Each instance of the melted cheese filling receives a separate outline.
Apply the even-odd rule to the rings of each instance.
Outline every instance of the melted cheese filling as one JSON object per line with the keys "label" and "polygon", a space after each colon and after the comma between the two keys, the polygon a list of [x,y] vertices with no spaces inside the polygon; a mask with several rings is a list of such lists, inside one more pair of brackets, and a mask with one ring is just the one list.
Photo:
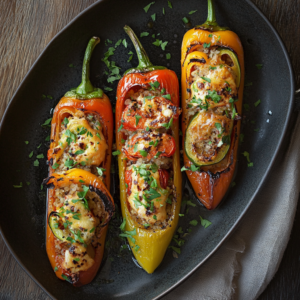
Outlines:
{"label": "melted cheese filling", "polygon": [[[222,106],[226,105],[230,111],[230,107],[229,99],[237,95],[237,89],[235,80],[236,75],[228,65],[224,64],[219,55],[216,55],[216,57],[213,61],[209,59],[206,64],[197,65],[195,69],[191,74],[193,82],[191,86],[191,99],[187,100],[192,107],[196,107],[199,105],[198,101],[193,101],[193,97],[195,99],[202,100],[202,106],[208,101],[210,109],[218,106]],[[215,98],[209,96],[210,93],[214,93]]]}
{"label": "melted cheese filling", "polygon": [[66,252],[65,250],[65,255],[63,265],[64,268],[73,273],[77,273],[76,272],[88,270],[94,263],[95,262],[93,258],[88,254],[87,247],[86,249],[83,245],[76,243],[77,244],[74,243]]}
{"label": "melted cheese filling", "polygon": [[95,218],[91,211],[85,207],[84,202],[74,195],[69,195],[64,206],[64,210],[63,214],[64,218],[68,220],[68,221],[73,224],[69,224],[69,231],[78,233],[78,229],[79,230],[82,238],[85,243],[89,244],[94,234],[95,229],[99,222],[98,218]]}
{"label": "melted cheese filling", "polygon": [[[140,218],[144,219],[146,223],[154,224],[158,221],[162,221],[166,220],[167,216],[166,209],[167,204],[166,202],[171,192],[169,188],[163,190],[160,183],[160,177],[158,171],[154,173],[151,170],[149,177],[152,177],[156,181],[157,187],[154,189],[161,195],[151,201],[155,204],[154,205],[153,213],[144,207],[149,203],[143,198],[143,195],[146,195],[145,191],[149,189],[149,185],[141,175],[134,171],[132,173],[132,178],[131,193],[128,199],[129,204],[132,210],[134,210]],[[144,204],[144,205],[139,204],[137,199]],[[156,219],[153,218],[154,214],[156,217]]]}
{"label": "melted cheese filling", "polygon": [[102,133],[102,129],[97,130],[93,129],[89,123],[84,117],[84,113],[80,118],[76,117],[70,119],[67,125],[66,130],[62,135],[59,141],[59,146],[54,148],[53,153],[56,153],[54,157],[54,163],[58,162],[60,158],[66,150],[68,148],[69,157],[78,164],[87,165],[94,165],[98,166],[105,160],[106,150],[109,148]]}

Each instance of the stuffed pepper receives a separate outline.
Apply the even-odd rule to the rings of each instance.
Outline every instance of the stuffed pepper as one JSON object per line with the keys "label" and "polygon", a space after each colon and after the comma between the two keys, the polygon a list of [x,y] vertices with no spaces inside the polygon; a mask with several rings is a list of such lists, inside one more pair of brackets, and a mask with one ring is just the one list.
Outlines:
{"label": "stuffed pepper", "polygon": [[233,178],[237,160],[238,142],[240,131],[240,122],[242,110],[242,102],[244,79],[244,59],[243,50],[240,40],[236,34],[228,29],[218,25],[215,16],[214,4],[212,0],[208,0],[208,17],[205,23],[190,30],[183,37],[181,61],[182,67],[182,105],[183,111],[182,122],[184,157],[184,167],[197,197],[207,209],[214,209],[220,202],[228,189]]}
{"label": "stuffed pepper", "polygon": [[48,193],[48,213],[47,236],[47,253],[51,264],[57,276],[61,279],[66,280],[76,286],[81,286],[90,282],[95,276],[100,266],[104,251],[105,237],[108,223],[111,218],[114,211],[114,203],[112,198],[105,185],[99,177],[85,170],[79,169],[67,170],[64,174],[59,174],[55,173],[44,181],[45,185],[49,188]]}
{"label": "stuffed pepper", "polygon": [[129,234],[128,241],[138,262],[148,273],[152,273],[161,262],[176,229],[178,221],[181,198],[181,177],[179,155],[179,130],[178,119],[181,112],[179,105],[179,86],[176,74],[164,67],[152,65],[143,47],[130,27],[125,26],[125,30],[134,44],[139,61],[138,67],[128,70],[118,84],[116,112],[116,125],[117,133],[116,138],[119,170],[122,216],[123,214],[125,236]]}
{"label": "stuffed pepper", "polygon": [[[89,42],[85,53],[82,74],[82,83],[76,88],[66,93],[55,108],[51,125],[51,143],[48,152],[49,173],[50,179],[54,172],[56,176],[66,174],[69,170],[78,169],[83,170],[93,178],[102,181],[108,190],[110,186],[110,170],[113,133],[113,120],[111,104],[108,98],[101,89],[93,87],[89,79],[89,67],[91,55],[94,48],[101,40],[94,36]],[[80,228],[84,228],[80,233],[85,246],[92,240],[93,236],[97,236],[97,240],[102,239],[102,242],[97,244],[99,249],[97,253],[103,253],[104,241],[107,229],[107,222],[103,223],[100,215],[96,216],[92,211],[91,206],[100,201],[92,202],[86,200],[80,201],[76,198],[72,198],[87,191],[89,185],[93,186],[93,181],[84,187],[78,186],[65,190],[65,199],[56,200],[52,191],[48,190],[48,203],[47,252],[53,268],[61,268],[62,272],[55,272],[59,278],[64,279],[64,274],[69,274],[72,278],[72,283],[79,285],[85,284],[87,280],[83,283],[77,275],[84,269],[68,268],[63,259],[67,260],[69,253],[66,249],[71,246],[70,240],[79,242],[79,236],[76,240],[77,229],[72,228],[75,224]],[[77,221],[65,221],[70,219],[70,215],[61,213],[61,209],[73,212],[81,209],[86,210]],[[90,218],[96,218],[91,224],[95,224],[95,230],[89,233],[86,242],[84,238],[87,234],[86,221],[84,214],[90,214]],[[67,239],[62,240],[54,232],[54,228],[51,224],[61,229],[62,224],[68,232]],[[85,265],[85,274],[91,274],[89,280],[93,279],[94,274],[88,272]],[[81,243],[81,251],[85,248]],[[100,204],[97,204],[99,209],[102,209]],[[65,206],[68,201],[69,208]],[[58,221],[53,223],[54,218]],[[72,200],[77,201],[72,204]],[[55,192],[55,194],[64,192]]]}

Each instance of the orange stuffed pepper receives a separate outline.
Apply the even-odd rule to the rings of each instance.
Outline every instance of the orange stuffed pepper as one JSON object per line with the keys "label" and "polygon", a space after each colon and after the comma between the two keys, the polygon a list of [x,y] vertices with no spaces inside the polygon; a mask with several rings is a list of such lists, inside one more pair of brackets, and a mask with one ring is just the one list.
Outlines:
{"label": "orange stuffed pepper", "polygon": [[237,161],[238,141],[240,132],[244,78],[244,58],[243,49],[239,37],[233,32],[226,28],[220,27],[216,21],[213,0],[208,0],[208,19],[203,25],[197,26],[186,33],[183,38],[181,59],[182,71],[182,105],[183,111],[182,122],[184,157],[184,168],[198,198],[207,209],[214,209],[220,203],[227,191],[233,178]]}
{"label": "orange stuffed pepper", "polygon": [[77,286],[89,283],[94,277],[100,266],[104,250],[105,239],[108,223],[114,211],[114,202],[108,191],[110,187],[110,172],[113,131],[113,118],[111,104],[108,98],[101,89],[94,88],[89,79],[89,64],[91,55],[94,48],[99,42],[99,38],[93,37],[88,44],[83,62],[82,81],[78,88],[72,90],[63,97],[55,108],[51,125],[51,143],[48,152],[49,176],[44,182],[53,189],[48,189],[47,218],[48,216],[46,246],[48,257],[57,276],[68,281]]}

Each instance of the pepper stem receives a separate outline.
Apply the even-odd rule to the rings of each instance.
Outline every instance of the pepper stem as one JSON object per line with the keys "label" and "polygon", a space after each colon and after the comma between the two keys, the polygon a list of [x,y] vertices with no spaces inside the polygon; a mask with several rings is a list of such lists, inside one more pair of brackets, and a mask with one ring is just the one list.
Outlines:
{"label": "pepper stem", "polygon": [[158,69],[165,69],[165,67],[159,66],[153,66],[145,50],[134,32],[130,27],[126,25],[124,28],[125,32],[127,33],[133,44],[135,48],[136,52],[139,62],[138,66],[135,68],[130,69],[125,72],[125,74],[136,72],[146,72]]}
{"label": "pepper stem", "polygon": [[228,30],[228,28],[226,27],[220,27],[217,22],[216,20],[215,9],[214,0],[208,0],[208,14],[207,19],[205,23],[199,26],[196,27],[198,28],[202,28],[211,31],[211,32]]}
{"label": "pepper stem", "polygon": [[124,28],[125,32],[127,33],[131,40],[134,46],[138,57],[139,63],[138,67],[136,68],[145,68],[153,66],[153,64],[151,63],[149,58],[145,50],[134,32],[130,27],[126,25]]}
{"label": "pepper stem", "polygon": [[215,26],[218,25],[216,21],[215,11],[214,4],[214,0],[208,0],[208,16],[206,22],[205,22],[206,24],[215,25]]}
{"label": "pepper stem", "polygon": [[96,45],[100,42],[100,38],[96,37],[92,37],[94,38],[91,38],[86,49],[83,63],[82,74],[82,81],[80,85],[76,88],[76,93],[80,95],[85,95],[94,91],[94,88],[89,78],[90,72],[90,61],[92,53]]}

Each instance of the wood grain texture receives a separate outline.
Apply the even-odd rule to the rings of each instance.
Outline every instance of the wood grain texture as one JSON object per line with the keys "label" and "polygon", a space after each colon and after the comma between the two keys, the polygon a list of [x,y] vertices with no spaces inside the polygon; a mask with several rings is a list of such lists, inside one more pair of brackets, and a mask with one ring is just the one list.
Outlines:
{"label": "wood grain texture", "polygon": [[[1,0],[0,5],[0,26],[1,30],[0,39],[0,120],[5,110],[6,106],[24,77],[41,52],[54,36],[68,23],[83,10],[97,0],[51,0],[47,1],[41,0]],[[297,87],[300,88],[300,39],[300,0],[252,0],[260,8],[275,27],[284,41],[291,58],[297,80]],[[0,300],[22,299],[50,299],[26,274],[16,262],[0,237]],[[281,299],[299,299],[300,291],[300,272],[298,235],[300,226],[300,215],[298,211],[288,250],[292,258],[284,256],[282,264],[278,273],[267,289],[260,298],[260,300]],[[289,265],[287,272],[284,264]],[[293,243],[298,245],[298,248],[293,246]],[[296,264],[292,261],[296,258]]]}

